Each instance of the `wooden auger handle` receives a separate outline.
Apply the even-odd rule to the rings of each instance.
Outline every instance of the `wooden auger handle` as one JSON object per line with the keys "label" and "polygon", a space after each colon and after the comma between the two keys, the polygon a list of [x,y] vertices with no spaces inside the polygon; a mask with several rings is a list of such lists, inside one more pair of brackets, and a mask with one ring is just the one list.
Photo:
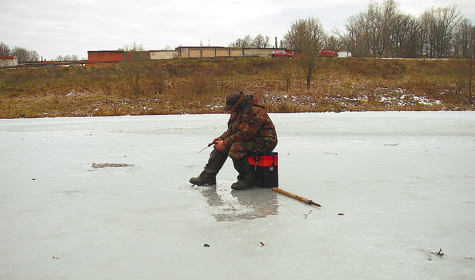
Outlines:
{"label": "wooden auger handle", "polygon": [[313,202],[313,201],[303,197],[296,195],[280,189],[278,188],[273,187],[272,190],[283,194],[298,200],[308,204],[313,205],[319,207],[321,207],[321,205],[317,203]]}

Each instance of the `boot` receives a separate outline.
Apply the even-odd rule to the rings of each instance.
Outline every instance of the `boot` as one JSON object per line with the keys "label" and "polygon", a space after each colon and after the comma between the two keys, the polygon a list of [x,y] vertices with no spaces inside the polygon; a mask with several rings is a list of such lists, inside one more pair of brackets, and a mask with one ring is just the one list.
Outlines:
{"label": "boot", "polygon": [[213,150],[203,172],[197,177],[193,177],[188,181],[194,185],[202,186],[205,185],[216,185],[216,176],[224,164],[227,158],[227,155],[216,150]]}
{"label": "boot", "polygon": [[238,178],[237,176],[238,181],[237,182],[232,184],[231,188],[235,190],[241,190],[248,189],[253,187],[252,180],[252,167],[249,165],[247,157],[245,157],[239,160],[234,160],[233,158],[233,163],[235,168],[239,173]]}

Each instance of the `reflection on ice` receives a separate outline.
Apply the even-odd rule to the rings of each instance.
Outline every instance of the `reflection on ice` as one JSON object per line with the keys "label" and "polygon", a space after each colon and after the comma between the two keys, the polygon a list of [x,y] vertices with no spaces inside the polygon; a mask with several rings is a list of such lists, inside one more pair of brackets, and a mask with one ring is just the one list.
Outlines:
{"label": "reflection on ice", "polygon": [[211,208],[212,214],[218,222],[224,221],[247,220],[255,219],[278,214],[278,207],[277,196],[271,189],[265,188],[257,188],[241,191],[230,190],[230,184],[223,184],[218,182],[218,185],[212,186],[198,187],[202,194],[207,200],[207,202]]}

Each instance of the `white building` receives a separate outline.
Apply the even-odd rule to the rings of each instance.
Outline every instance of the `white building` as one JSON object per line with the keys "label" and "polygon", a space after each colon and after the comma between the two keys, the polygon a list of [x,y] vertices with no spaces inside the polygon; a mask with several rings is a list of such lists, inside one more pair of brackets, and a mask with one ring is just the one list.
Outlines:
{"label": "white building", "polygon": [[18,66],[18,58],[14,56],[0,56],[0,67],[13,67]]}

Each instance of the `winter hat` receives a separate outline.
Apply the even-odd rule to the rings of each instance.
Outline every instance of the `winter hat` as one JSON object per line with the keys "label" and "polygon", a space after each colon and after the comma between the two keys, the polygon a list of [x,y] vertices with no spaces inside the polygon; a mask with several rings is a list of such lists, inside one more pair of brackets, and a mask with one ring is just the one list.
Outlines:
{"label": "winter hat", "polygon": [[227,96],[226,100],[226,104],[224,107],[224,111],[228,111],[232,109],[233,107],[241,97],[241,95],[244,93],[240,92],[242,93],[232,93]]}

